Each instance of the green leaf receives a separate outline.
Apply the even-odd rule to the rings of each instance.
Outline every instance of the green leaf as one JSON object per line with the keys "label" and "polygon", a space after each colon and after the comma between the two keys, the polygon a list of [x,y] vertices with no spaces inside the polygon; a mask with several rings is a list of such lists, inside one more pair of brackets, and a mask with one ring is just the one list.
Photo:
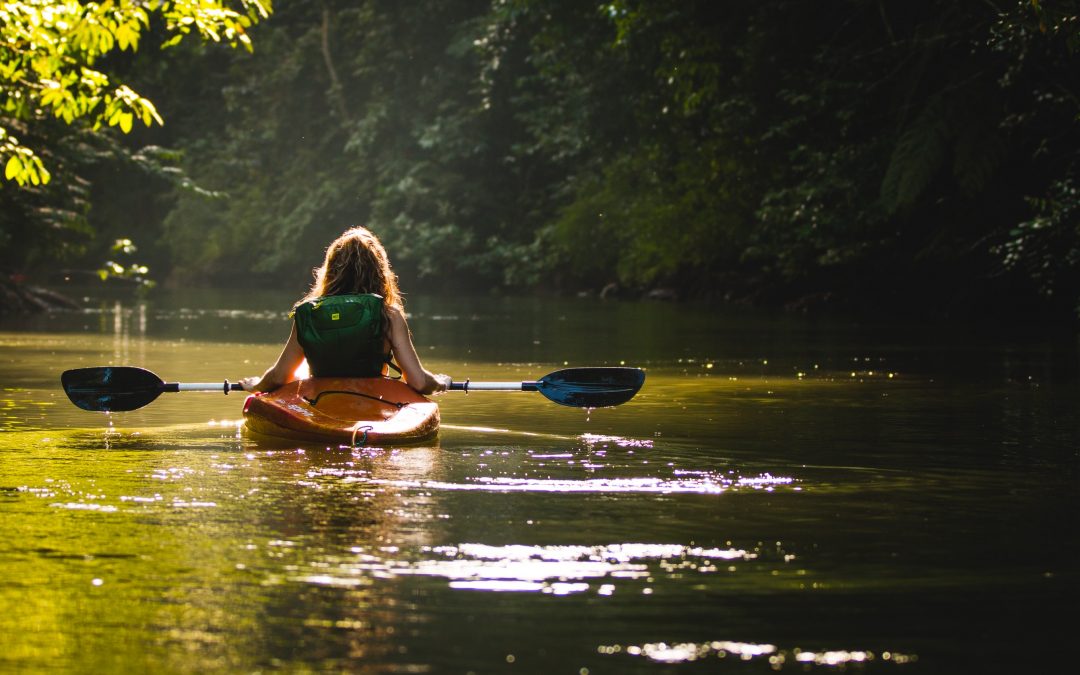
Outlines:
{"label": "green leaf", "polygon": [[[9,180],[14,179],[21,173],[22,169],[21,161],[17,155],[12,155],[6,164],[5,171],[5,178]],[[21,179],[19,182],[22,183]]]}
{"label": "green leaf", "polygon": [[156,121],[159,125],[163,125],[163,121],[152,102],[144,98],[139,98],[137,102],[141,109],[140,114],[142,120],[147,127],[151,126]]}

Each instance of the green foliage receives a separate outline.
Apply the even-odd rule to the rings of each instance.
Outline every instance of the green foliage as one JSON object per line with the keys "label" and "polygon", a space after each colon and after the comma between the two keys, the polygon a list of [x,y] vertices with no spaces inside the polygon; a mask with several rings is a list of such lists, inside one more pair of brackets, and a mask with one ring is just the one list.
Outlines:
{"label": "green foliage", "polygon": [[58,0],[26,0],[0,5],[0,163],[4,168],[4,180],[0,182],[0,241],[5,244],[0,263],[28,266],[46,260],[69,260],[85,251],[96,230],[90,223],[93,166],[102,161],[122,161],[160,171],[160,151],[131,152],[111,131],[132,134],[136,121],[147,127],[164,123],[155,104],[109,72],[127,60],[145,41],[167,35],[166,46],[189,34],[251,49],[247,29],[270,13],[269,0],[203,1],[197,2],[149,0],[141,2],[109,0],[93,3]]}
{"label": "green foliage", "polygon": [[[149,29],[152,14],[159,14],[174,37],[165,44],[174,44],[193,31],[206,38],[251,47],[246,31],[254,21],[269,15],[269,0],[241,0],[244,14],[214,2],[120,2],[82,3],[74,1],[28,0],[4,3],[0,10],[0,82],[3,86],[0,101],[0,119],[36,120],[49,115],[72,125],[76,120],[86,121],[96,130],[103,124],[130,133],[136,118],[148,126],[163,123],[153,104],[126,85],[114,82],[95,65],[114,50],[137,50],[143,33]],[[0,159],[5,162],[5,178],[21,185],[47,183],[50,175],[33,151],[5,132],[0,139]]]}
{"label": "green foliage", "polygon": [[7,156],[8,158],[5,164],[4,176],[5,180],[13,180],[22,185],[30,184],[36,186],[48,183],[51,177],[40,158],[34,154],[32,150],[21,145],[15,137],[10,136],[4,128],[0,127],[0,158]]}
{"label": "green foliage", "polygon": [[573,201],[563,210],[556,229],[559,244],[576,275],[595,284],[614,281],[629,287],[668,283],[686,278],[702,280],[729,270],[737,263],[732,252],[718,244],[740,235],[745,223],[745,209],[715,176],[714,168],[679,160],[686,148],[657,148],[651,156],[631,155],[616,159],[606,166],[602,176],[581,183]]}
{"label": "green foliage", "polygon": [[402,275],[440,283],[447,277],[469,278],[474,283],[535,282],[539,266],[532,228],[526,227],[515,195],[527,180],[528,162],[514,163],[501,127],[508,122],[493,104],[504,92],[485,90],[475,79],[481,65],[474,44],[483,34],[487,2],[431,2],[403,4],[392,2],[335,3],[284,7],[260,37],[260,54],[236,57],[238,81],[224,91],[224,123],[202,134],[189,153],[187,167],[198,183],[229,192],[228,198],[212,205],[196,194],[182,194],[165,224],[165,237],[175,258],[183,258],[192,277],[221,280],[252,274],[302,281],[332,238],[351,225],[365,223],[381,235]]}
{"label": "green foliage", "polygon": [[[244,45],[252,2],[242,3],[234,25],[211,12],[186,22],[184,3],[104,3],[94,8],[143,8],[149,17],[86,30],[79,43],[110,54],[128,88],[109,78],[96,104],[84,84],[55,76],[56,87],[33,89],[34,105],[1,118],[5,172],[24,183],[19,200],[0,194],[12,214],[31,214],[60,198],[49,190],[72,189],[58,222],[84,236],[137,234],[154,266],[176,282],[233,283],[270,280],[300,287],[328,241],[349,225],[367,224],[382,236],[407,287],[596,289],[613,282],[634,292],[669,286],[686,295],[808,305],[806,298],[836,298],[853,307],[889,303],[959,308],[1008,290],[1019,298],[1075,296],[1076,213],[1069,192],[1078,174],[1080,6],[1075,0],[981,0],[878,3],[861,0],[612,0],[598,4],[568,0],[327,0],[284,5],[260,30],[260,50],[209,52],[188,45],[136,60],[122,57],[151,36],[165,43],[186,31]],[[137,178],[142,231],[108,217],[128,210],[119,189],[91,194],[77,180],[93,156],[120,156],[151,178]],[[153,146],[174,146],[179,152],[119,152],[109,133],[81,136],[64,122],[70,117],[79,131],[116,129]],[[169,129],[139,129],[157,120],[147,97],[171,112]],[[18,240],[16,216],[0,215],[0,235]],[[0,76],[27,67],[5,51]],[[107,174],[95,184],[120,188],[130,178]]]}
{"label": "green foliage", "polygon": [[[575,186],[556,231],[569,268],[589,272],[581,280],[598,284],[605,270],[631,286],[671,284],[713,295],[881,294],[899,286],[915,303],[933,297],[941,283],[963,285],[965,276],[995,276],[994,247],[1035,202],[1024,196],[1074,171],[1077,124],[1075,67],[1076,3],[1015,3],[1012,8],[915,2],[902,7],[853,2],[698,3],[630,0],[610,3],[594,20],[612,22],[616,36],[610,44],[593,45],[591,57],[564,48],[558,65],[542,64],[565,81],[569,72],[593,86],[605,80],[634,95],[619,100],[633,112],[633,121],[579,112],[572,120],[586,126],[571,136],[595,139],[620,134],[621,148],[597,148],[597,159],[567,183]],[[551,1],[517,2],[518,10],[554,14]],[[1065,279],[1067,265],[1049,265],[1053,276]],[[1024,87],[1035,87],[1036,98],[1021,98]],[[607,102],[588,100],[594,112]]]}
{"label": "green foliage", "polygon": [[[97,272],[99,278],[103,281],[113,278],[123,279],[134,282],[144,288],[151,288],[157,284],[147,277],[149,270],[148,266],[135,262],[128,262],[126,266],[113,260],[107,260]],[[134,254],[138,249],[130,239],[125,238],[116,240],[110,249],[114,257],[125,258]]]}
{"label": "green foliage", "polygon": [[1046,197],[1029,199],[1036,215],[1031,219],[1020,223],[1010,231],[1007,239],[995,249],[1008,269],[1020,269],[1036,281],[1039,292],[1049,298],[1065,294],[1066,301],[1076,303],[1073,308],[1080,313],[1080,224],[1080,192],[1073,176],[1051,184]]}

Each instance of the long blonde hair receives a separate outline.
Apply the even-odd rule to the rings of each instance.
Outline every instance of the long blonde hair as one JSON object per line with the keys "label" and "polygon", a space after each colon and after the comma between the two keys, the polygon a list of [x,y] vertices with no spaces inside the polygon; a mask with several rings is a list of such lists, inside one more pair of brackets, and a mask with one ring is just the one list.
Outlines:
{"label": "long blonde hair", "polygon": [[395,274],[392,269],[384,247],[376,236],[365,227],[355,227],[346,231],[331,243],[327,249],[324,263],[314,270],[315,278],[310,290],[296,305],[322,297],[336,295],[374,293],[382,296],[386,307],[403,308],[403,302]]}

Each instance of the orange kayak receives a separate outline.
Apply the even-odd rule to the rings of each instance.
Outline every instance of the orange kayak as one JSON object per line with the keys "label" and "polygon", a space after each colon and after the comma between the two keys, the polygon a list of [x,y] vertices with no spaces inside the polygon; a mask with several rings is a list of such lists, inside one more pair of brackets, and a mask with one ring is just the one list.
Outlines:
{"label": "orange kayak", "polygon": [[400,381],[383,378],[310,378],[289,383],[272,392],[251,395],[246,399],[243,411],[247,428],[258,434],[295,440],[329,442],[357,446],[381,446],[413,443],[431,439],[438,434],[440,419],[438,405]]}

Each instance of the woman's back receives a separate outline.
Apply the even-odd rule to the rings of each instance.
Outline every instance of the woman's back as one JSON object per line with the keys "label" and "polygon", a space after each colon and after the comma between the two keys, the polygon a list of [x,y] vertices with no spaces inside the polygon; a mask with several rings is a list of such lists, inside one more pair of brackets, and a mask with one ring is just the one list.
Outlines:
{"label": "woman's back", "polygon": [[376,294],[348,294],[324,297],[302,303],[296,307],[294,316],[298,339],[308,363],[311,374],[317,377],[376,377],[381,375],[389,357],[387,346],[383,298]]}

